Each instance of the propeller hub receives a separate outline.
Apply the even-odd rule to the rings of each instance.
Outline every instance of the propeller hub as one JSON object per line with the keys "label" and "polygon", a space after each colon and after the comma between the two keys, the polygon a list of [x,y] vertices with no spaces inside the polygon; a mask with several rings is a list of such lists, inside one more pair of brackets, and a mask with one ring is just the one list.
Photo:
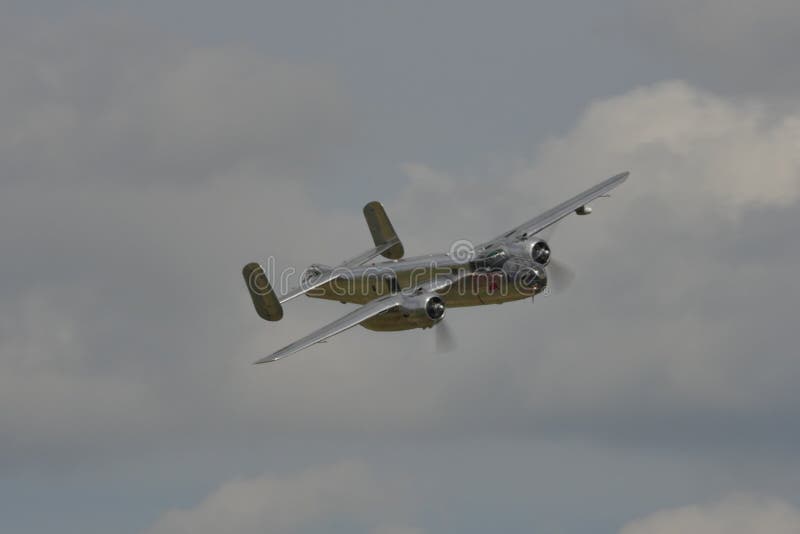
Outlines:
{"label": "propeller hub", "polygon": [[431,297],[426,304],[426,312],[428,316],[431,320],[438,320],[442,318],[445,312],[445,306],[441,298],[437,297]]}
{"label": "propeller hub", "polygon": [[518,258],[511,258],[504,264],[503,268],[508,280],[515,288],[519,292],[528,294],[541,292],[547,285],[548,277],[544,266],[528,259]]}
{"label": "propeller hub", "polygon": [[531,249],[530,254],[533,261],[541,265],[546,265],[549,263],[551,256],[551,251],[550,247],[547,242],[543,241],[536,241],[531,245]]}
{"label": "propeller hub", "polygon": [[524,270],[520,274],[520,283],[524,289],[531,290],[537,293],[540,292],[546,288],[548,281],[547,273],[543,266],[538,265],[534,265]]}

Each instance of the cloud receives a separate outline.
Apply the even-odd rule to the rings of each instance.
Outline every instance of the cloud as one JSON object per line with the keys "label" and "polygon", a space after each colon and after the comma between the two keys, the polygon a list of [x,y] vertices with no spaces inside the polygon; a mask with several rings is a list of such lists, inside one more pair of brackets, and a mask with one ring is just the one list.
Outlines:
{"label": "cloud", "polygon": [[688,75],[727,94],[740,94],[754,91],[787,97],[796,95],[797,77],[793,52],[798,46],[798,31],[800,27],[800,6],[791,0],[770,0],[756,3],[745,0],[680,0],[668,2],[646,1],[627,2],[624,33],[638,42],[637,46],[656,54],[654,60],[664,69]]}
{"label": "cloud", "polygon": [[721,51],[725,48],[733,48],[736,52],[744,46],[753,46],[758,39],[762,41],[761,46],[768,45],[770,40],[790,37],[785,32],[792,28],[797,28],[800,23],[800,9],[795,1],[787,0],[768,0],[754,4],[745,0],[701,0],[697,1],[680,0],[667,3],[652,1],[637,3],[637,10],[644,16],[652,17],[652,23],[659,19],[662,30],[674,32],[674,40],[689,40],[688,45],[706,47]]}
{"label": "cloud", "polygon": [[[126,19],[90,18],[50,22],[4,19],[0,61],[0,130],[2,247],[9,252],[0,285],[0,397],[7,408],[0,417],[4,444],[0,470],[68,465],[115,448],[116,435],[132,445],[142,436],[168,433],[194,386],[182,390],[180,375],[193,382],[196,370],[188,368],[167,379],[181,364],[181,353],[225,364],[216,354],[230,351],[234,334],[218,346],[204,337],[206,304],[190,300],[214,293],[220,279],[230,284],[216,310],[229,298],[236,310],[241,290],[238,272],[243,259],[261,256],[265,233],[276,253],[302,249],[294,238],[282,239],[273,222],[298,221],[296,213],[317,213],[301,183],[319,155],[333,147],[350,128],[346,105],[330,68],[282,62],[236,46],[195,47],[146,30]],[[308,219],[309,230],[337,217],[329,214]],[[153,363],[165,372],[153,374]]]}
{"label": "cloud", "polygon": [[26,19],[4,19],[0,68],[4,75],[0,84],[0,156],[4,163],[4,180],[36,180],[78,183],[85,181],[139,185],[169,182],[197,183],[226,172],[245,162],[269,162],[270,174],[290,173],[314,161],[317,155],[348,135],[348,110],[334,73],[329,67],[285,62],[236,46],[198,47],[149,31],[123,18],[87,17],[48,23]]}
{"label": "cloud", "polygon": [[377,527],[371,531],[371,534],[423,534],[423,531],[420,529],[400,526],[390,525],[388,526],[381,526]]}
{"label": "cloud", "polygon": [[[630,217],[618,203],[656,204],[674,210],[680,207],[682,220],[696,222],[712,216],[719,222],[735,220],[758,207],[782,207],[794,205],[800,195],[800,109],[797,105],[792,112],[776,116],[768,112],[766,102],[751,98],[728,98],[696,88],[683,81],[668,81],[634,89],[623,94],[591,103],[568,133],[551,138],[538,147],[528,161],[519,160],[498,169],[481,170],[472,176],[455,176],[418,164],[408,164],[409,185],[389,207],[396,214],[420,211],[434,214],[446,206],[456,214],[437,223],[437,231],[425,235],[441,242],[444,234],[486,239],[532,216],[533,212],[572,195],[595,180],[626,170],[633,171],[632,180],[615,194],[614,205],[609,205],[610,216]],[[428,217],[404,222],[412,239],[426,231]]]}
{"label": "cloud", "polygon": [[[0,100],[0,147],[13,171],[0,186],[0,245],[4,251],[0,340],[0,438],[9,445],[0,458],[2,472],[146,453],[159,444],[203,443],[207,448],[269,430],[279,435],[360,433],[382,438],[398,433],[572,433],[629,440],[714,440],[733,446],[726,433],[744,423],[775,425],[750,436],[774,442],[795,443],[774,432],[799,403],[792,380],[798,365],[789,355],[794,330],[784,319],[793,308],[788,269],[798,195],[797,114],[770,115],[761,100],[730,99],[678,81],[646,86],[591,104],[568,132],[543,144],[528,157],[468,177],[410,162],[408,182],[385,204],[410,253],[447,249],[455,238],[487,239],[612,173],[631,169],[633,178],[589,219],[566,221],[554,242],[556,253],[576,266],[580,276],[574,288],[560,298],[453,312],[447,316],[462,342],[456,355],[435,357],[431,332],[373,333],[356,329],[279,364],[254,368],[250,362],[344,313],[343,305],[300,299],[289,304],[282,323],[265,325],[254,314],[239,273],[242,264],[271,255],[301,268],[313,261],[337,262],[371,242],[359,212],[315,202],[310,170],[290,154],[324,154],[350,126],[335,79],[326,68],[287,64],[238,48],[195,48],[163,38],[138,39],[131,27],[105,23],[60,27],[39,41],[19,33],[0,54],[0,63],[17,75],[0,82],[10,98]],[[81,54],[85,46],[103,53],[90,61]],[[53,117],[70,116],[66,130]],[[746,254],[738,236],[749,234]],[[44,120],[37,113],[57,109]]]}
{"label": "cloud", "polygon": [[795,534],[800,531],[800,509],[782,500],[740,495],[727,498],[717,503],[699,506],[690,506],[660,511],[643,519],[632,522],[621,530],[619,534],[746,534],[759,533],[782,534]]}
{"label": "cloud", "polygon": [[304,532],[329,531],[331,524],[350,524],[355,530],[377,534],[423,534],[417,529],[383,523],[381,517],[395,513],[390,509],[398,507],[398,494],[385,484],[380,484],[370,476],[368,468],[361,462],[343,462],[336,464],[307,470],[301,473],[282,477],[269,475],[229,482],[214,491],[194,508],[167,511],[145,534],[215,534],[223,531],[232,534],[254,534],[266,532]]}
{"label": "cloud", "polygon": [[[553,241],[556,254],[577,266],[579,281],[565,296],[541,301],[544,308],[496,311],[490,339],[504,341],[499,355],[490,341],[473,350],[497,355],[509,368],[505,377],[492,370],[487,373],[503,385],[508,404],[502,411],[510,421],[528,421],[533,428],[606,436],[624,442],[642,439],[663,444],[687,441],[696,444],[725,441],[729,447],[753,440],[796,442],[800,437],[784,431],[799,400],[787,378],[797,372],[792,349],[792,330],[785,319],[796,293],[786,285],[796,254],[788,252],[800,189],[800,114],[770,115],[761,100],[727,98],[675,80],[635,89],[621,95],[592,103],[570,131],[541,145],[528,164],[515,163],[516,169],[487,179],[446,175],[426,180],[435,170],[411,166],[411,187],[389,211],[403,213],[414,209],[415,198],[424,198],[425,206],[453,206],[463,218],[452,217],[424,235],[433,242],[447,234],[492,236],[608,175],[624,170],[632,171],[631,179],[608,200],[597,200],[595,218],[564,221]],[[748,438],[729,439],[741,425],[753,425]],[[410,234],[424,233],[428,218],[416,218]],[[743,251],[750,245],[758,248],[752,255]]]}
{"label": "cloud", "polygon": [[784,206],[794,204],[800,193],[800,112],[771,118],[758,100],[725,98],[693,87],[684,82],[675,81],[639,88],[622,95],[591,104],[571,133],[544,144],[532,172],[517,177],[518,188],[526,187],[520,182],[545,173],[561,176],[580,170],[589,175],[593,169],[605,169],[615,164],[632,170],[638,178],[634,188],[652,196],[661,195],[694,208],[738,215],[745,209],[765,205]]}
{"label": "cloud", "polygon": [[[595,302],[589,313],[572,315],[571,322],[585,326],[581,341],[555,336],[548,355],[534,363],[523,388],[530,392],[531,406],[545,405],[586,422],[600,413],[630,429],[634,412],[641,415],[640,425],[659,439],[699,439],[704,432],[697,419],[715,420],[720,427],[743,413],[775,414],[788,399],[775,391],[790,387],[772,374],[776,366],[790,373],[788,330],[776,335],[775,327],[781,323],[777,294],[787,278],[782,250],[787,236],[770,233],[761,222],[764,213],[781,213],[790,218],[797,203],[800,180],[798,114],[768,118],[757,101],[737,101],[699,90],[681,82],[671,82],[638,89],[591,105],[572,131],[541,146],[533,165],[513,179],[515,196],[519,198],[536,183],[621,170],[632,170],[631,180],[608,202],[596,203],[607,223],[604,233],[583,227],[572,246],[581,259],[579,265],[609,266],[602,280],[592,277],[583,286],[584,298]],[[745,228],[762,227],[758,255],[741,254]],[[731,310],[744,305],[764,311],[760,318],[740,316]],[[676,418],[688,425],[670,438],[663,436]],[[617,291],[599,288],[618,276]],[[759,291],[742,290],[752,285],[756,276],[760,280]],[[757,337],[763,343],[759,351],[750,344]],[[658,422],[647,423],[647,412]],[[725,241],[725,251],[713,248]]]}
{"label": "cloud", "polygon": [[[385,203],[410,254],[447,249],[454,239],[487,239],[615,172],[632,170],[631,180],[608,200],[596,201],[594,216],[565,220],[553,239],[555,253],[579,273],[569,292],[546,300],[447,312],[460,350],[436,356],[431,332],[376,333],[355,329],[273,366],[252,367],[249,363],[345,312],[349,307],[301,298],[287,305],[283,322],[268,325],[256,318],[239,274],[243,263],[276,255],[280,266],[336,261],[369,246],[369,235],[358,211],[364,191],[314,179],[374,106],[351,112],[350,86],[331,65],[290,61],[240,45],[199,45],[153,32],[127,19],[64,20],[58,24],[4,19],[0,26],[0,250],[0,473],[14,496],[25,482],[70,494],[60,513],[72,519],[93,505],[85,490],[112,499],[115,487],[134,486],[129,514],[152,517],[152,508],[177,506],[153,524],[151,532],[253,529],[324,530],[332,523],[350,531],[415,534],[405,502],[421,494],[459,511],[472,502],[532,517],[541,509],[552,527],[565,517],[559,508],[586,481],[586,473],[611,474],[637,490],[633,504],[625,491],[605,491],[590,515],[637,506],[636,499],[664,502],[642,490],[654,470],[669,475],[658,496],[683,491],[688,476],[695,494],[739,478],[746,490],[751,471],[770,480],[780,470],[788,489],[799,446],[796,336],[798,197],[798,100],[743,94],[743,86],[672,81],[641,86],[589,103],[571,127],[530,151],[482,169],[437,168],[408,152],[407,179]],[[794,59],[763,52],[791,41],[791,37],[749,39],[737,29],[689,51],[746,76],[766,68],[765,84],[792,70]],[[251,474],[224,484],[195,505],[181,508],[209,479],[228,480],[231,471]],[[732,451],[748,473],[708,482]],[[310,461],[325,465],[343,449],[370,460],[303,469]],[[776,501],[753,499],[754,505],[699,506],[699,516],[725,506],[773,510]],[[591,453],[583,462],[564,436],[572,437]],[[756,24],[794,24],[788,12]],[[745,52],[774,60],[739,64]],[[380,148],[402,157],[404,148],[387,141]],[[395,485],[404,475],[414,484],[414,493]],[[285,454],[260,456],[253,445]],[[49,477],[52,471],[72,470],[73,477]]]}

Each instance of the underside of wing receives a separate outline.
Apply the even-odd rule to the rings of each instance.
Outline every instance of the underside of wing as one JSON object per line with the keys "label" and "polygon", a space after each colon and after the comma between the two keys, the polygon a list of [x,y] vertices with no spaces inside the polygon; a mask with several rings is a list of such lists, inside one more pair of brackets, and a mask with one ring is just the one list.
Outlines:
{"label": "underside of wing", "polygon": [[500,240],[522,238],[536,234],[552,225],[574,212],[581,210],[586,214],[585,206],[590,202],[605,195],[625,181],[629,177],[629,172],[624,172],[610,178],[532,219],[497,237],[486,243],[492,243]]}
{"label": "underside of wing", "polygon": [[401,304],[403,298],[398,295],[389,295],[389,296],[377,299],[361,307],[333,322],[317,330],[295,342],[277,351],[269,356],[255,362],[257,364],[275,361],[325,340],[383,312],[391,309]]}

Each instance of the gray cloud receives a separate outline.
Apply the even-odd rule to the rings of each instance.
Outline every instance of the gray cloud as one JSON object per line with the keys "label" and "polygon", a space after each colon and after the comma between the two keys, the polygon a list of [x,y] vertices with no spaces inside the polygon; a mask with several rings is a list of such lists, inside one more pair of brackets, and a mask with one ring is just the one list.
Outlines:
{"label": "gray cloud", "polygon": [[[798,401],[786,379],[795,368],[782,343],[792,332],[782,327],[761,346],[778,370],[761,371],[765,356],[746,352],[754,328],[751,317],[719,316],[712,303],[745,287],[762,271],[782,286],[781,263],[768,262],[775,249],[767,247],[753,262],[742,264],[732,241],[732,260],[705,253],[709,242],[720,242],[754,210],[793,205],[798,194],[798,163],[792,152],[797,132],[797,117],[765,118],[758,101],[737,102],[675,82],[643,88],[591,105],[572,131],[541,146],[533,163],[510,165],[489,181],[444,175],[419,164],[408,165],[409,181],[389,208],[409,250],[446,249],[452,238],[488,237],[604,176],[628,168],[634,177],[612,200],[599,203],[598,224],[584,225],[555,245],[585,273],[571,294],[528,308],[519,303],[489,310],[456,310],[450,319],[464,340],[455,370],[452,359],[431,359],[432,341],[425,333],[374,334],[354,331],[276,366],[251,368],[249,361],[335,316],[345,308],[323,303],[291,303],[284,323],[264,326],[254,316],[237,274],[240,264],[269,252],[298,264],[347,256],[369,242],[358,213],[340,214],[312,202],[302,185],[267,176],[251,158],[234,154],[226,172],[213,173],[190,189],[166,183],[140,188],[126,182],[11,182],[5,186],[3,214],[15,223],[4,237],[17,283],[4,289],[9,299],[3,352],[6,405],[27,407],[3,412],[4,426],[21,457],[45,457],[58,464],[60,455],[119,454],[144,445],[151,435],[167,440],[266,426],[280,432],[359,431],[373,433],[432,430],[441,433],[511,431],[533,427],[604,436],[606,427],[627,438],[650,439],[668,421],[683,429],[670,439],[714,439],[704,431],[694,436],[702,417],[720,417],[733,427],[791,410]],[[163,140],[164,160],[184,149]],[[145,114],[146,129],[158,130],[161,118]],[[35,327],[44,323],[51,333],[43,337]],[[750,307],[761,302],[754,288]],[[768,281],[757,291],[772,294]],[[770,382],[772,395],[758,394]],[[9,454],[6,465],[20,463]],[[459,206],[451,217],[446,207]]]}
{"label": "gray cloud", "polygon": [[654,24],[658,22],[662,31],[673,32],[675,41],[683,41],[685,45],[710,49],[722,53],[736,53],[748,48],[762,47],[764,51],[768,51],[784,40],[791,37],[791,33],[800,23],[800,9],[796,3],[789,0],[767,0],[756,4],[743,0],[702,0],[691,2],[687,0],[680,0],[671,2],[640,2],[636,4],[641,15],[650,15]]}
{"label": "gray cloud", "polygon": [[619,534],[665,534],[679,532],[683,534],[748,534],[756,532],[767,532],[775,534],[790,534],[800,531],[800,510],[793,506],[779,499],[772,499],[743,495],[735,495],[716,503],[700,506],[689,506],[661,511],[643,519],[633,522],[622,529]]}
{"label": "gray cloud", "polygon": [[[733,97],[680,81],[645,85],[590,103],[570,128],[518,158],[494,157],[486,169],[459,170],[406,156],[406,178],[384,202],[410,253],[446,249],[455,238],[486,239],[614,172],[632,170],[632,179],[609,200],[597,201],[595,216],[564,221],[554,239],[556,254],[573,264],[580,278],[565,295],[507,306],[453,311],[447,316],[462,342],[456,354],[435,356],[430,331],[380,335],[357,329],[278,364],[253,368],[249,362],[343,313],[347,307],[304,299],[289,304],[284,322],[266,325],[256,318],[239,276],[241,264],[275,254],[281,266],[336,261],[366,247],[370,239],[356,208],[375,194],[309,179],[356,127],[336,71],[324,65],[289,63],[237,46],[197,46],[146,33],[123,19],[32,26],[7,24],[0,51],[0,154],[4,163],[0,194],[0,246],[4,252],[0,282],[0,476],[130,461],[174,451],[249,449],[287,440],[345,440],[345,450],[366,439],[379,449],[399,439],[429,443],[441,439],[461,446],[462,438],[577,440],[647,450],[741,455],[756,472],[766,450],[796,456],[797,376],[794,273],[800,176],[797,102],[774,108],[770,96]],[[225,486],[196,507],[168,512],[153,529],[194,525],[220,510],[252,526],[261,516],[226,503],[246,487],[249,501],[285,482],[304,495],[307,480],[345,481],[345,509],[373,508],[371,481],[349,474],[249,477]],[[386,522],[369,519],[365,528],[403,529],[407,518],[400,514]],[[329,515],[287,517],[299,530]],[[335,189],[348,199],[346,209],[325,197]],[[410,455],[392,474],[418,464]],[[524,464],[526,449],[514,458]]]}
{"label": "gray cloud", "polygon": [[169,432],[175,415],[191,402],[178,376],[197,376],[191,368],[181,370],[181,354],[192,360],[197,354],[230,353],[229,338],[216,347],[204,332],[221,322],[205,312],[215,279],[229,279],[227,297],[238,305],[239,281],[235,279],[242,258],[255,253],[265,234],[278,233],[264,222],[266,213],[276,222],[293,220],[296,212],[314,213],[296,181],[349,125],[330,69],[273,62],[246,50],[231,48],[191,48],[160,36],[141,34],[122,19],[100,19],[89,23],[71,20],[56,24],[23,24],[27,30],[2,33],[8,45],[0,54],[0,68],[10,74],[0,81],[0,150],[4,163],[0,216],[5,227],[0,240],[7,255],[3,265],[2,366],[0,396],[9,408],[1,416],[4,447],[0,467],[60,464],[118,448],[120,438],[134,447],[150,433]]}
{"label": "gray cloud", "polygon": [[769,0],[756,3],[745,0],[703,0],[697,1],[679,0],[668,2],[651,1],[629,2],[625,18],[628,28],[638,42],[652,53],[671,70],[676,69],[684,76],[688,76],[727,94],[740,94],[754,91],[789,97],[796,94],[798,62],[794,51],[799,45],[800,11],[797,3],[790,0]]}
{"label": "gray cloud", "polygon": [[[413,210],[414,197],[424,197],[429,206],[446,205],[448,196],[458,195],[474,236],[480,228],[497,228],[493,208],[505,199],[517,221],[532,210],[518,199],[533,198],[541,208],[577,190],[574,176],[608,175],[627,168],[634,172],[630,181],[608,201],[597,202],[599,226],[566,222],[554,241],[557,252],[574,261],[582,277],[570,294],[544,302],[541,312],[496,311],[490,339],[476,351],[476,356],[503,338],[503,361],[513,360],[504,383],[514,383],[519,397],[505,391],[510,405],[502,412],[513,421],[529,420],[531,426],[619,436],[623,442],[638,437],[654,443],[724,441],[729,445],[764,439],[788,448],[799,438],[786,429],[797,401],[789,378],[796,373],[788,316],[795,293],[785,282],[790,277],[786,254],[792,237],[768,231],[775,221],[762,223],[765,214],[777,209],[775,217],[788,222],[794,215],[799,183],[797,115],[769,118],[758,101],[731,100],[675,82],[643,88],[591,105],[572,131],[541,146],[533,163],[487,184],[476,181],[472,197],[451,177],[413,166],[414,188],[397,211]],[[457,232],[458,222],[444,221],[447,233]],[[757,237],[739,239],[744,231],[755,231]],[[746,429],[745,436],[732,443],[730,437]],[[754,255],[743,252],[749,246],[759,247]],[[485,202],[499,192],[500,202]],[[423,222],[412,233],[423,232]],[[575,327],[580,335],[568,334]]]}
{"label": "gray cloud", "polygon": [[85,20],[71,19],[57,23],[13,19],[4,20],[0,68],[5,74],[0,85],[0,150],[6,180],[38,180],[77,183],[86,180],[140,185],[180,181],[194,183],[219,175],[246,162],[268,163],[272,177],[307,167],[320,153],[348,135],[347,108],[333,70],[321,65],[294,64],[272,59],[237,46],[198,47],[141,29],[123,18]]}

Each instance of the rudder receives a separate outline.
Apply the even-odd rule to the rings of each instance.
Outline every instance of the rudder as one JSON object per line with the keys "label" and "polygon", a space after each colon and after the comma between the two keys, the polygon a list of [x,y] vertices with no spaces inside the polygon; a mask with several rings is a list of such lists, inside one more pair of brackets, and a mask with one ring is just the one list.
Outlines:
{"label": "rudder", "polygon": [[381,254],[388,259],[399,259],[403,257],[404,253],[404,248],[398,237],[394,228],[380,202],[372,201],[365,205],[363,212],[368,226],[371,233],[376,247],[383,245],[395,240],[397,243]]}
{"label": "rudder", "polygon": [[256,311],[261,318],[268,321],[279,321],[283,316],[283,309],[262,268],[258,263],[253,262],[246,265],[242,271],[245,281]]}

